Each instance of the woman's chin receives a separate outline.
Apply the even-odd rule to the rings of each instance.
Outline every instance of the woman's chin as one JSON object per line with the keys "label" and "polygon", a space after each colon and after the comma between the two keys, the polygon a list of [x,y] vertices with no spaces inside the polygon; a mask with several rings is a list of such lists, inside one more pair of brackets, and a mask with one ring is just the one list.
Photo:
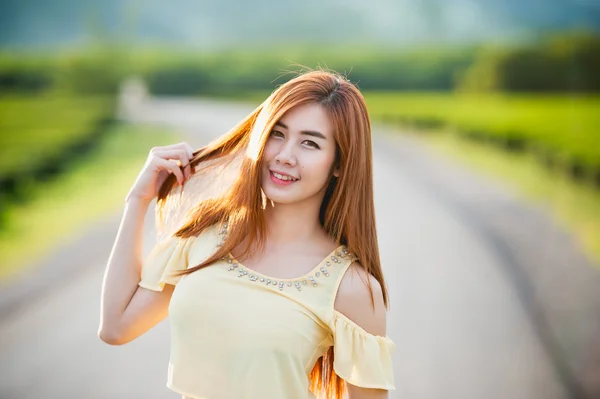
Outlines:
{"label": "woman's chin", "polygon": [[297,194],[291,193],[279,192],[279,190],[274,189],[270,188],[265,189],[267,190],[262,189],[267,199],[268,200],[276,204],[289,204],[298,203],[302,201],[306,197],[302,196],[298,196]]}
{"label": "woman's chin", "polygon": [[269,201],[276,205],[284,205],[293,204],[298,202],[300,201],[296,198],[290,198],[290,196],[274,195],[270,196],[266,195],[268,201]]}

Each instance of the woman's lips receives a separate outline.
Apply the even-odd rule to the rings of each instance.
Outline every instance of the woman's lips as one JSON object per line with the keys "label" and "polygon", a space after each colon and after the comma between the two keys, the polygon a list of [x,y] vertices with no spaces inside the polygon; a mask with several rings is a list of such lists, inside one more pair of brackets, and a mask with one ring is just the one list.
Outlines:
{"label": "woman's lips", "polygon": [[274,175],[273,171],[269,171],[270,173],[270,177],[273,182],[278,185],[285,186],[289,185],[297,181],[298,180],[283,180],[278,178]]}

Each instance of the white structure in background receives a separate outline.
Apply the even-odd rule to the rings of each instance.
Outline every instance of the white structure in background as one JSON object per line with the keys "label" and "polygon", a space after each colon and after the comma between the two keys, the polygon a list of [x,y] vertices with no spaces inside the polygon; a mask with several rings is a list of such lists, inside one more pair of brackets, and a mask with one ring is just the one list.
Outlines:
{"label": "white structure in background", "polygon": [[130,76],[121,83],[118,101],[118,117],[121,119],[129,119],[145,102],[148,96],[148,92],[145,82],[138,76]]}

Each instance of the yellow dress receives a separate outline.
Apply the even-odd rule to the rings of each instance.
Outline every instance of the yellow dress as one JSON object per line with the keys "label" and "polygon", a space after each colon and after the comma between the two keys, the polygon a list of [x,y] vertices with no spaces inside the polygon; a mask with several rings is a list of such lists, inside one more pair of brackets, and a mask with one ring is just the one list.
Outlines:
{"label": "yellow dress", "polygon": [[387,337],[372,335],[334,309],[335,295],[344,273],[355,258],[341,245],[307,275],[292,279],[275,279],[248,269],[230,256],[194,273],[179,277],[172,276],[173,271],[195,266],[210,256],[221,243],[223,233],[214,225],[198,236],[184,239],[172,237],[160,241],[145,259],[140,286],[152,290],[161,291],[166,283],[175,285],[169,308],[169,320],[171,331],[171,350],[168,370],[167,387],[175,392],[196,399],[307,399],[313,397],[309,390],[309,375],[317,359],[333,345],[334,351],[334,370],[342,378],[355,386],[395,390],[391,355],[395,344]]}

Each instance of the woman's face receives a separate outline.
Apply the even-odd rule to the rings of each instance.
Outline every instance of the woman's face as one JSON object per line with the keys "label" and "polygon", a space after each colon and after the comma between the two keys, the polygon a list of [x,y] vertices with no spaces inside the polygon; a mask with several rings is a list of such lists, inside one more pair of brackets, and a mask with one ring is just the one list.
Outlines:
{"label": "woman's face", "polygon": [[322,106],[314,103],[294,107],[284,114],[272,129],[264,150],[261,175],[261,184],[266,197],[275,203],[288,204],[313,199],[321,200],[324,194],[332,166],[335,160],[336,148],[331,121]]}

